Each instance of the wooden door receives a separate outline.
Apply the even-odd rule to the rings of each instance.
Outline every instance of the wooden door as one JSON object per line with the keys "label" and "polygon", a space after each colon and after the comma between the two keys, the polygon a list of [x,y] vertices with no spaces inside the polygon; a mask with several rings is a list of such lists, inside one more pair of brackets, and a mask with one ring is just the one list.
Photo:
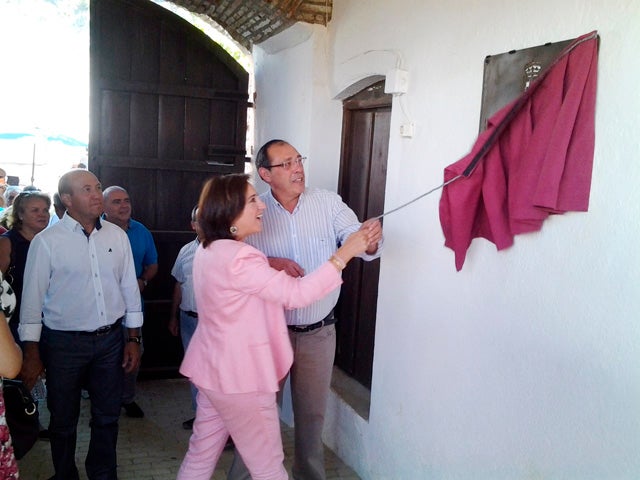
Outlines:
{"label": "wooden door", "polygon": [[[391,110],[391,96],[384,93],[384,81],[365,89],[344,102],[341,164],[339,191],[343,199],[354,211],[361,221],[382,214],[384,209],[385,186]],[[379,271],[379,259],[368,263],[356,258],[343,272],[344,283],[336,310],[337,322],[337,342],[336,365],[369,389],[371,384],[374,347]]]}
{"label": "wooden door", "polygon": [[226,52],[198,29],[174,14],[147,0],[91,0],[91,78],[89,167],[99,178],[104,186],[119,185],[127,189],[132,199],[134,217],[151,229],[159,254],[159,273],[145,291],[145,323],[143,329],[145,345],[142,367],[143,374],[174,375],[181,360],[182,350],[179,339],[169,335],[166,326],[169,314],[173,284],[170,272],[180,247],[195,238],[189,227],[190,213],[198,198],[203,182],[211,175],[244,171],[246,119],[248,101],[248,73]]}

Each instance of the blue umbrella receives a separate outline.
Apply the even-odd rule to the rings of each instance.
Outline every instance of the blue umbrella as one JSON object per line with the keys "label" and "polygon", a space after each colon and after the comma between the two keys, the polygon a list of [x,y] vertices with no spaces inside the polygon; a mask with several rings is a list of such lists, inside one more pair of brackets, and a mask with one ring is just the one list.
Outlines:
{"label": "blue umbrella", "polygon": [[78,147],[86,147],[89,145],[85,142],[75,138],[60,134],[56,135],[45,136],[39,137],[41,136],[37,133],[0,132],[0,139],[9,140],[15,140],[30,137],[34,138],[34,141],[37,138],[41,138],[46,141],[57,141],[69,146]]}

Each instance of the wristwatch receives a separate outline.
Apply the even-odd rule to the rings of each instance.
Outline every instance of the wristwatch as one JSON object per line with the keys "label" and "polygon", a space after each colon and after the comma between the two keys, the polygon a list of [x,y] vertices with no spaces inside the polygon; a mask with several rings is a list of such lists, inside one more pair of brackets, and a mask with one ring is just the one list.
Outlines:
{"label": "wristwatch", "polygon": [[130,336],[129,338],[128,336],[127,342],[132,343],[142,344],[142,336]]}

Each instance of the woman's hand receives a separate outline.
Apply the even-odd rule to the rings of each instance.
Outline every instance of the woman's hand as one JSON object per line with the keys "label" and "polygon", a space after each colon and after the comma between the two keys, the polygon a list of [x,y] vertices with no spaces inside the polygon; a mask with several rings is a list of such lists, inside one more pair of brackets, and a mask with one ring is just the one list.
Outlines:
{"label": "woman's hand", "polygon": [[375,218],[376,219],[370,219],[366,221],[362,224],[360,230],[369,230],[369,244],[366,253],[370,255],[375,254],[378,248],[378,244],[382,239],[382,228],[381,223],[379,219]]}
{"label": "woman's hand", "polygon": [[351,234],[337,251],[336,254],[345,264],[350,261],[353,257],[364,253],[369,247],[375,234],[370,231],[370,229],[367,228],[361,229]]}

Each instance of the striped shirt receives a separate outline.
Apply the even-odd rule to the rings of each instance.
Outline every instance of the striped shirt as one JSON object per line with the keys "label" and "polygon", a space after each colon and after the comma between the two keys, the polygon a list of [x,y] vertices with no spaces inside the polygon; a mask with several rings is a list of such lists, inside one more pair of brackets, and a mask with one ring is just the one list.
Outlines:
{"label": "striped shirt", "polygon": [[[262,251],[268,257],[288,258],[299,264],[306,273],[310,273],[326,262],[348,236],[359,229],[361,225],[353,211],[344,203],[338,194],[325,190],[307,188],[300,197],[293,213],[289,213],[273,196],[270,190],[264,193],[260,197],[267,207],[264,213],[262,232],[249,236],[245,241]],[[336,305],[340,291],[339,287],[324,298],[306,307],[285,312],[288,325],[306,325],[315,323],[326,317]],[[380,256],[381,244],[375,255],[361,255],[364,260],[371,260]]]}
{"label": "striped shirt", "polygon": [[195,253],[200,243],[197,238],[181,248],[172,269],[171,274],[180,285],[181,293],[181,302],[179,308],[184,311],[197,312],[193,283],[193,264]]}

